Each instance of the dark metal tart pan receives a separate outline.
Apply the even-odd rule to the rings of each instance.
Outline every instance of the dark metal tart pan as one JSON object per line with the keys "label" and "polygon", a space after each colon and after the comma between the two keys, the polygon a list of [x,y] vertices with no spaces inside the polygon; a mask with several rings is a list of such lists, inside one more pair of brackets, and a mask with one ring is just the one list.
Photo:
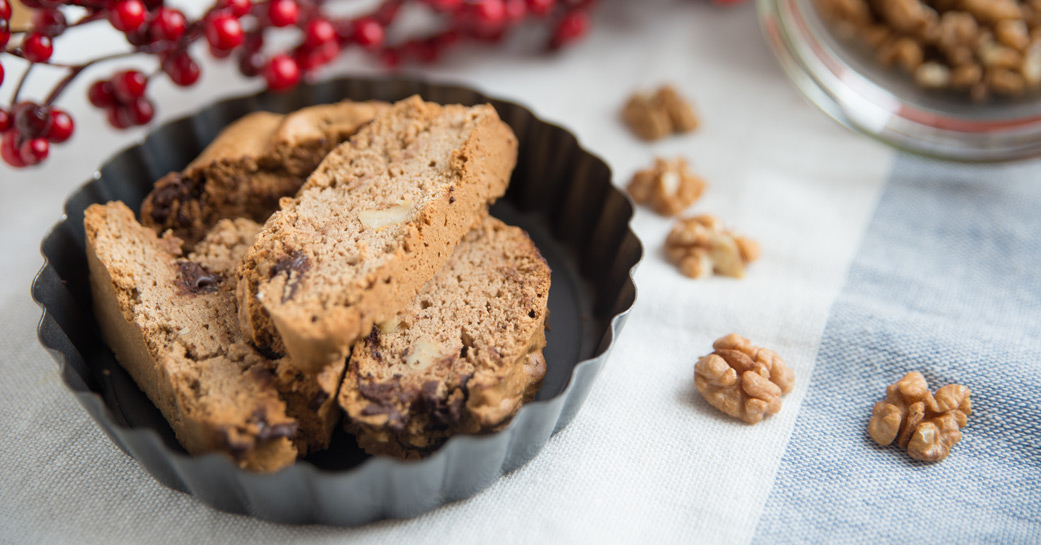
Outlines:
{"label": "dark metal tart pan", "polygon": [[[266,93],[220,101],[191,116],[159,126],[140,143],[115,155],[66,201],[63,218],[42,241],[44,264],[33,284],[32,295],[44,311],[38,329],[39,340],[58,362],[64,383],[107,435],[163,485],[192,495],[214,508],[279,522],[357,525],[378,519],[410,517],[475,494],[536,456],[551,435],[570,423],[587,396],[636,298],[631,274],[642,256],[642,246],[628,225],[634,211],[628,199],[612,185],[610,168],[601,160],[583,149],[567,130],[542,121],[520,105],[488,97],[466,88],[407,79],[347,79],[303,85],[289,94]],[[306,106],[345,99],[394,101],[416,93],[433,102],[465,104],[492,103],[519,136],[519,162],[506,196],[491,209],[494,216],[526,229],[552,267],[546,379],[535,401],[523,407],[506,429],[486,436],[456,436],[425,460],[410,462],[366,456],[346,433],[339,430],[329,450],[314,454],[272,475],[242,470],[222,454],[190,456],[179,445],[164,418],[117,363],[102,340],[93,316],[84,245],[83,212],[90,204],[120,199],[136,210],[156,179],[171,171],[180,170],[210,142],[221,128],[252,110],[287,112]]]}

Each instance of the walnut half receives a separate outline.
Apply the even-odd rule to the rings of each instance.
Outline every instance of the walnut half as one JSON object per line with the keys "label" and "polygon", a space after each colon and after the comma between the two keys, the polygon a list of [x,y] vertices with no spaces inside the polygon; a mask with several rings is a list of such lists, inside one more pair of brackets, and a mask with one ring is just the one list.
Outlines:
{"label": "walnut half", "polygon": [[648,205],[660,215],[673,216],[681,212],[698,199],[706,188],[706,182],[701,178],[691,173],[687,162],[681,156],[671,160],[656,158],[653,166],[635,173],[628,185],[627,190],[636,203]]}
{"label": "walnut half", "polygon": [[692,278],[700,278],[714,273],[739,278],[744,276],[746,266],[758,258],[760,250],[758,244],[752,240],[723,229],[720,221],[712,215],[702,215],[679,220],[665,240],[665,248],[668,259],[679,267],[682,274]]}
{"label": "walnut half", "polygon": [[896,441],[899,447],[904,448],[913,459],[930,462],[940,461],[948,456],[951,448],[961,440],[961,430],[967,423],[967,417],[972,413],[969,389],[961,385],[953,384],[942,387],[933,395],[921,373],[915,371],[907,374],[902,379],[888,387],[885,401],[876,402],[868,427],[868,433],[875,442],[884,446]]}
{"label": "walnut half", "polygon": [[751,424],[759,423],[764,416],[775,414],[782,408],[781,396],[790,392],[794,383],[794,374],[773,350],[753,346],[748,339],[732,333],[715,341],[713,345],[714,352],[699,359],[695,366],[695,387],[712,406],[729,415]]}
{"label": "walnut half", "polygon": [[690,103],[680,95],[678,91],[670,85],[663,85],[652,96],[639,92],[632,95],[622,110],[622,117],[632,132],[642,139],[649,141],[657,140],[675,133],[686,133],[695,130],[699,124],[699,120]]}

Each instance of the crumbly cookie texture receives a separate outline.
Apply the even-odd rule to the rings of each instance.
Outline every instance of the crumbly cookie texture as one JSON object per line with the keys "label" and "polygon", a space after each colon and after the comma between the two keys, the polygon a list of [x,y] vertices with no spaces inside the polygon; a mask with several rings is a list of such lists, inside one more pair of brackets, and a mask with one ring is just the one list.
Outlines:
{"label": "crumbly cookie texture", "polygon": [[941,461],[948,456],[952,447],[961,440],[961,429],[967,425],[967,418],[972,412],[969,389],[961,385],[954,384],[943,386],[934,394],[929,390],[926,380],[919,371],[907,373],[902,379],[888,387],[885,400],[875,404],[868,426],[868,433],[875,442],[884,446],[896,442],[899,447],[906,449],[909,455],[916,460],[931,462]]}
{"label": "crumbly cookie texture", "polygon": [[517,139],[491,106],[443,106],[412,97],[398,103],[328,155],[293,199],[284,199],[280,210],[269,218],[238,269],[239,318],[242,331],[252,343],[271,353],[288,354],[303,371],[315,372],[331,362],[343,361],[353,342],[369,333],[374,323],[391,318],[406,307],[449,258],[461,238],[487,214],[487,206],[504,193],[517,157]]}
{"label": "crumbly cookie texture", "polygon": [[169,232],[161,238],[137,222],[131,210],[120,202],[90,206],[85,213],[88,258],[95,311],[104,336],[120,363],[166,417],[182,445],[189,453],[225,452],[244,468],[270,472],[293,463],[298,455],[327,447],[339,413],[334,398],[345,366],[331,367],[318,376],[303,376],[284,361],[270,360],[246,343],[239,332],[235,305],[233,269],[261,227],[248,219],[222,220],[184,257],[180,241]]}
{"label": "crumbly cookie texture", "polygon": [[671,262],[677,265],[683,275],[693,278],[701,278],[714,273],[739,278],[744,276],[747,265],[759,258],[760,250],[758,244],[752,240],[724,229],[721,222],[713,215],[700,215],[693,217],[679,220],[666,238],[665,247],[666,255]]}
{"label": "crumbly cookie texture", "polygon": [[695,130],[699,124],[699,119],[690,103],[671,85],[661,86],[653,95],[638,92],[633,94],[622,109],[622,117],[633,133],[643,140],[653,141],[678,133],[687,133]]}
{"label": "crumbly cookie texture", "polygon": [[683,211],[701,196],[707,185],[705,181],[692,173],[686,160],[680,157],[670,160],[656,158],[653,165],[634,174],[627,187],[627,191],[637,203],[647,205],[660,215],[673,216]]}
{"label": "crumbly cookie texture", "polygon": [[715,341],[713,345],[714,352],[699,359],[695,366],[695,387],[712,406],[729,415],[750,424],[756,424],[766,416],[778,413],[782,406],[781,396],[790,392],[794,384],[794,373],[776,353],[770,350],[753,346],[748,339],[732,333]]}
{"label": "crumbly cookie texture", "polygon": [[819,11],[839,36],[857,43],[873,52],[877,64],[884,67],[895,67],[911,76],[919,86],[928,89],[947,89],[968,95],[976,101],[982,101],[993,95],[1013,97],[1041,87],[1041,4],[1033,1],[997,0],[965,0],[961,1],[921,0],[816,0]]}
{"label": "crumbly cookie texture", "polygon": [[368,453],[415,459],[432,451],[452,435],[484,433],[506,425],[523,403],[534,398],[546,372],[546,363],[542,353],[551,270],[526,233],[490,217],[464,237],[443,269],[432,279],[401,314],[374,327],[368,337],[355,344],[338,400],[347,414],[346,426]]}
{"label": "crumbly cookie texture", "polygon": [[389,107],[385,102],[346,102],[308,107],[284,116],[267,112],[254,112],[229,125],[184,171],[171,173],[160,179],[142,204],[141,222],[159,232],[170,229],[190,247],[199,240],[222,218],[248,218],[261,223],[276,209],[280,198],[294,194],[327,153]]}

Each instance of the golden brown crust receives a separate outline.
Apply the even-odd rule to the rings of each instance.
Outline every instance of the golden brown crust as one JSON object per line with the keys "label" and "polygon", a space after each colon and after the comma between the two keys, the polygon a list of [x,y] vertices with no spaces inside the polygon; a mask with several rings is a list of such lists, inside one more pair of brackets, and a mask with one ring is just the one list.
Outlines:
{"label": "golden brown crust", "polygon": [[430,452],[451,435],[485,433],[505,426],[524,402],[533,399],[547,370],[543,354],[550,275],[548,265],[523,230],[489,217],[464,237],[447,264],[400,315],[377,326],[367,338],[355,344],[338,400],[347,414],[347,428],[368,453],[415,459]]}
{"label": "golden brown crust", "polygon": [[409,304],[425,283],[444,265],[458,241],[486,212],[486,206],[504,193],[516,159],[517,139],[490,106],[439,106],[414,97],[400,102],[329,155],[307,181],[294,200],[285,199],[281,210],[270,217],[239,269],[239,319],[244,335],[257,345],[276,353],[287,353],[304,371],[315,372],[331,361],[343,360],[352,342],[368,333],[374,322],[389,318]]}
{"label": "golden brown crust", "polygon": [[267,112],[254,112],[229,125],[217,137],[184,171],[170,173],[160,179],[142,204],[141,222],[159,232],[170,229],[191,248],[219,219],[242,217],[262,222],[276,209],[280,198],[295,193],[308,175],[328,152],[389,106],[379,102],[346,102],[308,107],[284,116]]}
{"label": "golden brown crust", "polygon": [[[136,222],[131,211],[121,202],[90,206],[85,214],[88,259],[95,310],[105,339],[123,366],[167,418],[181,443],[190,453],[225,452],[243,467],[260,471],[273,471],[290,464],[308,449],[325,448],[335,421],[334,384],[298,377],[291,366],[264,358],[243,341],[236,320],[232,267],[251,242],[259,226],[247,220],[222,220],[187,259],[181,255],[180,241],[169,233],[162,238]],[[297,398],[306,392],[313,398],[323,391],[321,407],[301,408]]]}

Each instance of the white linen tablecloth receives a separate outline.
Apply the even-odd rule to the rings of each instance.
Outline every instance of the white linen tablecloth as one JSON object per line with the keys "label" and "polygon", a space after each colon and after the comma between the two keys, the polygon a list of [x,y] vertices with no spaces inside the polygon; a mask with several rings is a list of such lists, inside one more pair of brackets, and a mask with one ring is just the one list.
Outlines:
{"label": "white linen tablecloth", "polygon": [[[632,222],[647,251],[636,277],[639,297],[628,323],[579,415],[532,461],[474,497],[409,520],[387,520],[359,528],[282,526],[213,510],[187,495],[163,488],[105,437],[61,383],[54,362],[37,343],[35,329],[41,311],[29,298],[29,284],[42,263],[37,245],[60,214],[62,202],[106,157],[141,137],[142,131],[117,132],[106,127],[101,114],[85,102],[86,81],[78,81],[63,103],[77,118],[77,135],[40,168],[17,172],[0,165],[0,230],[3,250],[0,267],[0,539],[2,543],[643,543],[748,543],[754,541],[884,541],[921,536],[923,542],[992,540],[1026,542],[1039,539],[1039,515],[1021,509],[1038,503],[1037,439],[1011,448],[1034,459],[1018,481],[1025,496],[962,502],[982,515],[979,534],[960,530],[950,505],[934,500],[878,508],[905,471],[955,484],[972,475],[974,420],[948,462],[927,469],[907,463],[899,452],[874,448],[864,440],[863,425],[887,384],[913,368],[928,370],[931,362],[877,351],[887,323],[884,310],[845,331],[839,308],[859,309],[854,285],[871,272],[905,271],[913,281],[915,252],[887,227],[916,216],[934,195],[948,191],[942,183],[894,196],[892,217],[875,212],[896,164],[905,164],[908,181],[931,180],[950,167],[905,157],[839,126],[800,97],[784,77],[761,38],[752,4],[723,9],[702,1],[614,2],[598,7],[591,36],[557,54],[545,56],[521,48],[456,52],[419,75],[438,81],[460,82],[517,102],[574,132],[583,145],[609,162],[619,186],[656,155],[684,155],[711,185],[687,213],[713,213],[762,244],[763,254],[746,279],[686,279],[665,261],[661,247],[672,222],[641,208]],[[779,352],[796,372],[796,385],[779,414],[752,428],[722,416],[701,399],[692,385],[693,364],[715,339],[733,330]],[[695,133],[647,145],[633,138],[618,121],[617,112],[630,91],[672,81],[696,102],[704,123]],[[218,98],[254,91],[259,84],[238,77],[231,62],[206,64],[202,84],[185,92],[164,82],[154,85],[162,123]],[[1027,166],[958,168],[980,201],[988,201],[985,179],[1008,178],[1020,202],[1041,204],[1041,184],[1025,180],[1041,168]],[[352,54],[328,69],[327,74],[373,73],[379,69]],[[1041,285],[1032,271],[1034,246],[1014,246],[1001,256],[1021,257],[1032,286]],[[898,513],[930,513],[941,519],[921,528]],[[972,384],[973,373],[957,369],[929,375]],[[1039,223],[1026,222],[1011,237],[1037,237]],[[862,468],[845,477],[853,491],[844,492],[834,468]],[[847,355],[846,374],[824,372]],[[952,284],[953,292],[975,285],[971,276]],[[870,380],[857,382],[853,367],[871,370]],[[97,33],[98,43],[119,43],[119,36]],[[884,479],[874,487],[857,486],[858,479]],[[912,491],[928,490],[933,483],[914,481]],[[1024,340],[1035,331],[1028,313]],[[976,244],[1002,244],[1002,238],[986,238]],[[3,96],[12,91],[10,68]],[[886,300],[889,290],[869,296]],[[924,220],[923,232],[937,227]]]}

